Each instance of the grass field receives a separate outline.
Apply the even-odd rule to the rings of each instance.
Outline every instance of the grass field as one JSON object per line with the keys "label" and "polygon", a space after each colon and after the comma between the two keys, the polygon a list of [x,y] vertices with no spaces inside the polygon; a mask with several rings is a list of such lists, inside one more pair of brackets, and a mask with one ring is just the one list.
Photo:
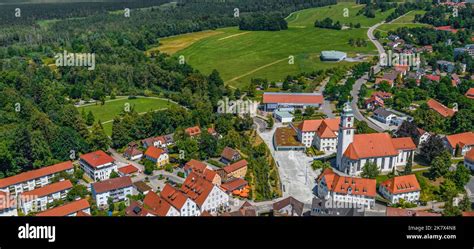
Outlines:
{"label": "grass field", "polygon": [[415,15],[420,14],[418,15],[422,15],[427,12],[426,11],[420,10],[415,10],[417,11],[412,11],[401,17],[397,19],[392,21],[391,23],[387,23],[380,26],[377,30],[381,31],[382,33],[383,34],[388,32],[397,30],[398,28],[405,27],[411,28],[420,27],[428,27],[431,25],[420,23],[415,23],[414,21]]}
{"label": "grass field", "polygon": [[[226,83],[238,87],[247,85],[251,78],[262,77],[276,81],[281,80],[288,75],[350,64],[349,62],[321,62],[319,58],[321,50],[338,50],[346,52],[351,56],[357,53],[370,54],[376,54],[375,48],[370,41],[367,47],[351,47],[348,43],[349,38],[360,38],[368,40],[366,34],[368,27],[385,19],[393,10],[382,13],[378,12],[375,18],[367,18],[362,15],[356,17],[356,13],[364,6],[351,3],[342,3],[337,5],[308,9],[293,13],[287,18],[289,29],[275,32],[265,31],[242,31],[235,27],[225,28],[214,31],[192,33],[163,39],[160,41],[161,45],[158,50],[167,51],[177,56],[183,55],[186,62],[208,75],[213,69],[217,69]],[[334,30],[314,28],[314,21],[322,18],[330,17],[345,24],[354,23],[361,23],[362,28],[349,30]],[[344,12],[347,7],[349,16],[344,18]],[[288,62],[291,55],[294,59],[294,64]]]}
{"label": "grass field", "polygon": [[126,97],[121,97],[114,100],[109,100],[105,102],[105,105],[95,104],[87,105],[78,107],[80,113],[84,109],[87,114],[90,110],[93,113],[96,121],[100,120],[102,123],[105,131],[107,135],[111,135],[112,125],[114,117],[124,112],[126,107],[134,108],[135,111],[139,113],[143,113],[167,108],[175,104],[165,99],[139,97],[136,99],[129,99]]}

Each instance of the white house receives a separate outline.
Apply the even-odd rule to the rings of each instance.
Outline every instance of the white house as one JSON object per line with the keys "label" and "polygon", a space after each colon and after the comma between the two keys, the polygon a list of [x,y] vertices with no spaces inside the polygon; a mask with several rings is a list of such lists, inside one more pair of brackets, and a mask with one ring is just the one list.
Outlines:
{"label": "white house", "polygon": [[66,204],[61,206],[46,210],[46,211],[36,214],[36,216],[53,216],[57,217],[76,216],[80,215],[81,212],[85,214],[90,215],[91,214],[90,205],[86,199],[79,199]]}
{"label": "white house", "polygon": [[299,124],[296,128],[298,140],[302,143],[307,147],[315,146],[318,150],[326,152],[336,152],[337,144],[337,139],[339,132],[338,128],[340,122],[340,118],[326,118],[328,119],[312,120],[305,120]]}
{"label": "white house", "polygon": [[462,156],[463,156],[474,147],[474,132],[470,131],[472,132],[467,132],[450,135],[446,136],[444,141],[445,143],[446,148],[451,152],[454,157],[456,153],[456,148],[459,147],[460,151],[459,151]]}
{"label": "white house", "polygon": [[179,211],[166,201],[158,195],[155,193],[151,191],[149,191],[146,195],[143,202],[144,206],[146,210],[150,216],[180,216],[180,215]]}
{"label": "white house", "polygon": [[0,217],[5,216],[18,216],[16,201],[14,198],[11,198],[10,194],[2,191],[0,191]]}
{"label": "white house", "polygon": [[474,149],[472,149],[467,153],[466,154],[464,158],[464,165],[469,168],[469,169],[474,171]]}
{"label": "white house", "polygon": [[373,116],[374,118],[384,124],[390,125],[393,122],[391,121],[396,122],[393,120],[396,120],[398,116],[391,112],[383,108],[378,108],[374,111]]}
{"label": "white house", "polygon": [[294,116],[288,111],[281,110],[279,109],[280,110],[275,110],[273,113],[273,117],[277,120],[282,123],[289,123],[293,121]]}
{"label": "white house", "polygon": [[341,207],[342,204],[346,204],[346,208],[350,206],[352,208],[362,207],[371,208],[375,205],[376,189],[376,179],[357,178],[353,177],[341,176],[333,171],[331,168],[326,168],[317,179],[317,193],[319,197],[326,200],[330,199],[333,202],[332,207]]}
{"label": "white house", "polygon": [[75,171],[71,161],[64,162],[34,170],[18,174],[17,175],[0,179],[0,191],[8,193],[13,197],[23,192],[27,191],[31,191],[37,188],[43,187],[51,183],[52,178],[53,178],[62,172],[65,172],[71,174]]}
{"label": "white house", "polygon": [[419,184],[414,174],[410,175],[398,176],[387,180],[380,184],[379,189],[380,194],[385,198],[390,201],[390,203],[394,204],[398,203],[402,199],[408,202],[416,202],[419,200],[421,189]]}
{"label": "white house", "polygon": [[40,188],[35,189],[31,191],[27,191],[20,194],[19,197],[20,206],[24,214],[29,214],[27,213],[34,212],[43,211],[47,209],[47,205],[52,203],[56,200],[65,199],[69,191],[73,186],[69,180],[65,180],[50,184]]}
{"label": "white house", "polygon": [[80,156],[79,162],[81,167],[88,176],[95,181],[101,181],[109,179],[112,171],[117,171],[117,166],[114,159],[101,150],[100,150],[86,154]]}
{"label": "white house", "polygon": [[116,202],[128,200],[128,195],[133,195],[133,187],[131,179],[129,176],[124,176],[122,177],[114,178],[99,182],[93,183],[91,187],[93,197],[96,201],[98,207],[104,207],[108,205],[109,198],[112,198],[113,202]]}
{"label": "white house", "polygon": [[350,105],[346,103],[342,113],[338,139],[337,157],[336,160],[338,170],[350,175],[359,175],[362,171],[365,164],[369,162],[376,163],[381,173],[388,173],[392,171],[395,166],[405,166],[411,156],[412,160],[416,147],[411,138],[393,138],[387,133],[359,134],[355,135],[355,129],[353,124],[354,120],[353,114]]}
{"label": "white house", "polygon": [[149,146],[145,153],[145,158],[153,162],[159,167],[161,167],[169,163],[169,156],[167,152],[163,149],[154,147],[153,146]]}
{"label": "white house", "polygon": [[417,146],[418,145],[419,146],[426,142],[429,139],[431,135],[430,133],[420,128],[417,128],[417,132],[419,137],[418,142]]}
{"label": "white house", "polygon": [[229,203],[229,196],[218,186],[213,184],[209,181],[192,171],[187,177],[181,187],[181,191],[188,196],[197,204],[200,209],[201,213],[205,211],[212,213],[216,213],[219,209],[223,209],[228,207]]}
{"label": "white house", "polygon": [[201,212],[199,207],[192,199],[182,192],[168,184],[167,183],[160,193],[161,198],[162,198],[170,204],[177,210],[178,210],[181,216],[200,216]]}

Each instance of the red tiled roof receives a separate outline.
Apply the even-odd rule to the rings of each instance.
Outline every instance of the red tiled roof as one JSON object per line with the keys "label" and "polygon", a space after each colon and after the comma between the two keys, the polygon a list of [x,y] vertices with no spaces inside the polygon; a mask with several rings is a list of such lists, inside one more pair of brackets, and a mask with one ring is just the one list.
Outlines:
{"label": "red tiled roof", "polygon": [[384,187],[391,193],[393,194],[397,194],[410,192],[419,191],[421,190],[420,186],[414,174],[411,175],[397,176],[393,178],[387,180],[380,184]]}
{"label": "red tiled roof", "polygon": [[189,170],[198,174],[203,177],[207,180],[211,182],[212,182],[217,174],[216,172],[210,169],[208,169],[206,164],[202,162],[198,161],[194,159],[192,159],[184,165],[184,170],[188,171]]}
{"label": "red tiled roof", "polygon": [[457,33],[459,31],[456,29],[451,28],[451,26],[438,26],[440,27],[435,27],[435,30],[442,31],[448,31],[453,33]]}
{"label": "red tiled roof", "polygon": [[351,195],[360,195],[372,197],[376,197],[376,180],[374,179],[360,178],[341,176],[337,174],[330,168],[326,168],[318,178],[318,182],[324,178],[327,185],[328,190],[338,193],[344,194],[348,194],[348,189],[351,189]]}
{"label": "red tiled roof", "polygon": [[424,77],[432,81],[436,81],[439,82],[440,80],[440,76],[438,75],[426,74],[428,75],[424,75]]}
{"label": "red tiled roof", "polygon": [[224,167],[224,171],[228,174],[235,171],[245,167],[247,167],[248,163],[245,159],[239,161]]}
{"label": "red tiled roof", "polygon": [[152,158],[157,159],[161,156],[161,154],[165,153],[163,149],[151,146],[149,147],[148,147],[144,155]]}
{"label": "red tiled roof", "polygon": [[437,101],[433,99],[429,99],[427,102],[427,105],[433,110],[440,114],[441,116],[446,117],[450,117],[454,116],[455,112],[455,111],[445,106]]}
{"label": "red tiled roof", "polygon": [[411,137],[404,137],[400,138],[392,138],[392,143],[395,149],[398,150],[415,150],[416,148],[416,146],[413,141]]}
{"label": "red tiled roof", "polygon": [[474,99],[474,88],[470,88],[465,94],[465,96],[471,99]]}
{"label": "red tiled roof", "polygon": [[137,172],[138,172],[138,170],[135,166],[131,165],[127,165],[127,166],[122,167],[117,170],[126,175],[131,174]]}
{"label": "red tiled roof", "polygon": [[319,127],[317,131],[317,133],[320,138],[336,138],[337,136],[335,132],[328,125],[324,120]]}
{"label": "red tiled roof", "polygon": [[298,129],[302,131],[303,132],[316,132],[323,122],[333,131],[337,131],[340,122],[340,118],[326,118],[328,119],[309,120],[305,120],[299,124]]}
{"label": "red tiled roof", "polygon": [[86,154],[80,156],[80,159],[84,160],[89,165],[95,168],[96,167],[109,163],[113,163],[115,160],[110,156],[103,151],[101,150],[100,150]]}
{"label": "red tiled roof", "polygon": [[37,214],[36,216],[56,216],[61,217],[70,215],[74,213],[76,213],[85,209],[90,208],[90,205],[87,200],[83,199],[81,199],[66,204],[58,207],[53,208]]}
{"label": "red tiled roof", "polygon": [[389,207],[387,207],[386,212],[386,216],[442,216],[441,214],[428,212],[424,211],[411,210],[399,208]]}
{"label": "red tiled roof", "polygon": [[130,177],[128,176],[124,176],[122,177],[114,178],[99,182],[93,183],[92,186],[96,193],[102,193],[107,192],[113,190],[119,189],[132,186],[132,182]]}
{"label": "red tiled roof", "polygon": [[241,178],[235,178],[221,185],[221,186],[225,191],[230,192],[231,192],[237,189],[240,189],[248,185],[248,182],[245,180]]}
{"label": "red tiled roof", "polygon": [[84,211],[81,210],[77,212],[76,215],[77,217],[81,217],[92,216],[89,214],[84,212]]}
{"label": "red tiled roof", "polygon": [[211,127],[210,127],[208,128],[207,129],[208,133],[212,135],[212,134],[216,134],[217,133],[215,129]]}
{"label": "red tiled roof", "polygon": [[68,161],[64,162],[34,170],[29,171],[27,172],[21,173],[17,175],[1,179],[0,180],[0,188],[5,188],[11,185],[17,184],[20,183],[39,178],[45,176],[57,173],[63,171],[71,169],[73,169],[73,165],[71,161]]}
{"label": "red tiled roof", "polygon": [[[393,140],[388,133],[373,133],[371,134],[358,134],[354,135],[353,141],[348,147],[344,153],[344,156],[348,158],[353,160],[357,160],[363,158],[394,156],[398,155],[398,151],[393,144]],[[398,140],[402,142],[405,140]],[[396,144],[399,145],[397,140]]]}
{"label": "red tiled roof", "polygon": [[474,145],[474,132],[463,132],[465,133],[460,133],[446,136],[446,138],[448,142],[452,148],[456,148],[456,145],[459,144],[461,148],[467,145]]}
{"label": "red tiled roof", "polygon": [[197,174],[193,172],[191,172],[185,180],[181,187],[181,190],[201,207],[204,203],[211,192],[214,186],[214,185]]}
{"label": "red tiled roof", "polygon": [[222,158],[229,160],[229,161],[233,159],[234,155],[237,155],[238,153],[237,151],[229,147],[225,147],[222,152],[221,155]]}
{"label": "red tiled roof", "polygon": [[188,198],[186,195],[177,189],[168,184],[167,183],[160,193],[160,196],[174,207],[179,210],[181,210],[181,209],[186,202]]}
{"label": "red tiled roof", "polygon": [[392,94],[387,92],[379,91],[372,93],[372,96],[377,96],[383,99],[389,98],[392,97]]}
{"label": "red tiled roof", "polygon": [[263,95],[263,103],[283,103],[306,104],[322,104],[324,100],[323,96],[319,94],[304,93],[275,93],[265,92]]}
{"label": "red tiled roof", "polygon": [[474,148],[470,149],[465,155],[465,160],[470,160],[468,161],[474,162]]}
{"label": "red tiled roof", "polygon": [[166,215],[169,211],[171,207],[171,205],[162,198],[155,193],[151,191],[145,196],[145,197],[143,202],[146,208],[153,214],[157,216],[166,216]]}
{"label": "red tiled roof", "polygon": [[124,155],[130,156],[134,156],[141,155],[144,153],[142,151],[134,147],[129,147],[129,148],[125,150]]}
{"label": "red tiled roof", "polygon": [[68,180],[64,180],[66,181],[61,181],[47,185],[43,187],[21,193],[21,196],[32,196],[41,197],[46,196],[62,191],[69,189],[73,187],[72,183]]}
{"label": "red tiled roof", "polygon": [[474,211],[464,211],[463,213],[462,211],[462,216],[467,217],[474,217]]}
{"label": "red tiled roof", "polygon": [[200,127],[198,126],[193,126],[195,127],[190,127],[185,129],[186,134],[190,135],[188,136],[193,136],[200,135],[201,133]]}

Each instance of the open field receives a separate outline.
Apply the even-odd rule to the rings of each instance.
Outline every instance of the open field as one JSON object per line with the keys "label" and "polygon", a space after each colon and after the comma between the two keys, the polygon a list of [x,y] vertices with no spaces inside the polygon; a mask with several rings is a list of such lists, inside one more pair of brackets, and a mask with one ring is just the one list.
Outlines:
{"label": "open field", "polygon": [[420,10],[414,10],[416,11],[411,11],[405,15],[399,18],[394,20],[390,23],[387,23],[380,26],[377,30],[384,34],[388,33],[390,31],[394,31],[398,29],[399,28],[405,27],[409,28],[422,27],[427,27],[431,26],[431,25],[420,23],[415,23],[414,21],[415,15],[422,15],[427,12],[426,11]]}
{"label": "open field", "polygon": [[141,113],[163,109],[165,109],[175,104],[165,99],[140,97],[136,99],[129,99],[126,97],[121,97],[114,100],[109,100],[105,102],[105,105],[95,104],[91,104],[79,107],[78,108],[79,112],[82,112],[83,108],[87,114],[90,110],[94,115],[96,121],[100,120],[103,125],[105,131],[107,135],[111,135],[112,123],[114,117],[124,112],[125,108],[128,106],[136,111],[136,112]]}
{"label": "open field", "polygon": [[[350,57],[358,53],[367,54],[376,54],[376,49],[369,41],[367,47],[351,47],[348,43],[349,38],[357,38],[368,39],[366,35],[368,27],[386,18],[393,10],[382,13],[378,12],[375,18],[367,18],[362,15],[355,15],[364,6],[351,3],[342,3],[337,5],[308,9],[292,13],[287,19],[289,28],[288,30],[274,32],[268,31],[241,31],[236,27],[224,28],[213,31],[193,33],[162,39],[159,50],[171,53],[175,56],[183,55],[187,63],[204,73],[209,74],[213,69],[217,69],[226,83],[238,87],[247,85],[251,78],[262,77],[275,81],[284,79],[287,75],[351,64],[350,62],[321,62],[319,58],[321,50],[338,50],[347,52]],[[360,23],[363,28],[342,30],[319,29],[314,27],[315,20],[320,20],[327,17],[345,24]],[[344,18],[344,9],[347,8],[349,16]],[[294,63],[290,64],[289,59],[293,55]]]}

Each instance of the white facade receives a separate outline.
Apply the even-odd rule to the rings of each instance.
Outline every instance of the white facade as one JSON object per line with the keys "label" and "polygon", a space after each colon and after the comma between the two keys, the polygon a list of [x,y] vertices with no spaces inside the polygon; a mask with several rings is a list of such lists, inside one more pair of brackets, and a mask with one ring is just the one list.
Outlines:
{"label": "white facade", "polygon": [[108,163],[94,167],[90,166],[86,161],[80,160],[80,165],[81,167],[88,176],[95,181],[101,181],[109,179],[112,172],[113,171],[117,171],[117,166],[114,162]]}
{"label": "white facade", "polygon": [[474,161],[468,160],[470,159],[465,158],[464,161],[464,165],[471,170],[473,170],[474,172]]}
{"label": "white facade", "polygon": [[99,193],[95,193],[95,191],[93,191],[93,195],[96,201],[97,205],[97,206],[102,207],[108,205],[108,198],[112,198],[114,203],[115,202],[124,201],[128,199],[126,195],[133,195],[133,186],[126,186],[128,187],[120,188],[116,189],[105,192]]}
{"label": "white facade", "polygon": [[395,204],[399,202],[402,199],[409,202],[417,202],[419,199],[420,195],[420,191],[414,191],[396,194],[393,194],[384,187],[385,186],[380,185],[379,190],[379,191],[383,197],[390,201],[390,203]]}
{"label": "white facade", "polygon": [[327,200],[330,199],[334,202],[334,206],[338,206],[337,202],[352,204],[352,206],[363,206],[367,208],[372,208],[375,203],[375,197],[373,197],[362,195],[353,195],[349,193],[351,192],[345,193],[339,193],[332,191],[327,188],[327,184],[325,178],[322,178],[317,187],[318,196],[323,199]]}
{"label": "white facade", "polygon": [[17,208],[15,207],[8,207],[10,208],[1,209],[0,212],[0,217],[19,216],[18,215]]}
{"label": "white facade", "polygon": [[[21,193],[34,190],[34,189],[43,187],[49,184],[51,184],[53,178],[59,174],[60,173],[53,173],[55,174],[51,174],[39,177],[40,178],[31,179],[4,187],[5,188],[0,188],[0,190],[13,196],[17,196]],[[66,173],[71,174],[75,171],[73,168],[72,168],[65,171]]]}
{"label": "white facade", "polygon": [[64,190],[47,195],[36,198],[20,198],[20,204],[23,214],[27,214],[31,212],[36,212],[43,211],[47,209],[47,205],[54,202],[56,200],[65,199],[70,189],[65,189],[67,190]]}
{"label": "white facade", "polygon": [[187,198],[186,201],[179,211],[181,217],[182,216],[187,216],[185,217],[194,216],[200,216],[201,212],[199,207],[198,206],[194,201],[189,198]]}
{"label": "white facade", "polygon": [[422,133],[419,139],[418,146],[422,145],[424,143],[429,139],[430,135],[428,132],[424,132],[423,135]]}
{"label": "white facade", "polygon": [[202,212],[207,211],[213,213],[218,211],[220,207],[227,207],[229,204],[229,196],[219,187],[213,184],[213,188],[207,197],[200,209],[201,211]]}
{"label": "white facade", "polygon": [[[304,132],[299,129],[297,129],[297,137],[299,141],[305,145],[305,147],[309,147],[313,146],[319,150],[325,152],[336,152],[337,150],[338,138],[320,138],[316,132],[315,131],[305,132]],[[338,132],[335,132],[336,136],[338,135]]]}
{"label": "white facade", "polygon": [[353,138],[355,133],[354,124],[354,118],[352,110],[349,103],[345,103],[341,117],[341,121],[339,127],[337,147],[337,154],[336,158],[337,168],[343,172],[343,155],[348,146],[353,142]]}
{"label": "white facade", "polygon": [[382,174],[386,174],[392,172],[394,167],[397,163],[397,156],[389,156],[385,157],[365,158],[357,160],[353,160],[343,157],[342,162],[342,167],[341,171],[345,172],[351,175],[361,175],[364,165],[369,162],[376,163],[378,167]]}

